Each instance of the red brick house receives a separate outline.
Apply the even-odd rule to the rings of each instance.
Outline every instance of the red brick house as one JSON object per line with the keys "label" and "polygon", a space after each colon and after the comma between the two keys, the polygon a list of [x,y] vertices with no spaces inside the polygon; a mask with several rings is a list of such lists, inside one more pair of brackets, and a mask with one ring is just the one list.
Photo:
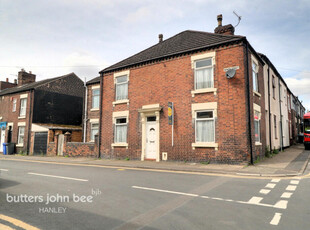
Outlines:
{"label": "red brick house", "polygon": [[[222,26],[222,17],[218,16],[219,24],[214,33],[186,30],[166,40],[159,36],[159,43],[101,71],[101,100],[100,105],[101,115],[99,121],[101,129],[99,133],[100,155],[104,158],[126,158],[143,160],[206,161],[218,163],[230,163],[253,162],[259,156],[263,158],[266,144],[265,135],[265,108],[263,72],[263,62],[259,56],[244,36],[234,35],[234,27],[230,25]],[[173,127],[168,123],[173,116]],[[173,104],[173,110],[167,106]]]}
{"label": "red brick house", "polygon": [[58,77],[35,82],[36,76],[23,70],[18,73],[18,85],[12,88],[8,88],[0,91],[0,128],[1,126],[0,152],[2,152],[2,143],[14,143],[16,146],[16,152],[31,153],[36,152],[35,149],[39,149],[37,153],[46,153],[47,141],[53,139],[54,132],[59,132],[64,133],[70,130],[77,131],[79,129],[80,135],[79,142],[81,139],[82,128],[83,90],[83,82],[73,73]]}

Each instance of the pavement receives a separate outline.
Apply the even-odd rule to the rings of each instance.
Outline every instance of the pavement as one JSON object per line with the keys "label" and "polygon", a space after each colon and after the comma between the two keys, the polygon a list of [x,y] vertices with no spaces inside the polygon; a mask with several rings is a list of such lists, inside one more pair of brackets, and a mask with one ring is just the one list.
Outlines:
{"label": "pavement", "polygon": [[146,169],[159,170],[176,171],[189,172],[223,174],[246,176],[278,177],[293,176],[299,176],[303,174],[307,167],[310,156],[310,151],[306,151],[303,144],[298,144],[292,146],[277,154],[272,156],[271,158],[265,158],[253,165],[249,165],[245,164],[241,165],[213,164],[192,163],[184,162],[167,162],[163,161],[159,162],[149,161],[123,160],[102,159],[78,157],[64,157],[56,156],[52,157],[48,156],[32,156],[10,155],[0,155],[0,160],[19,160],[45,162],[53,162],[58,163],[96,165],[96,166],[125,168],[138,169]]}

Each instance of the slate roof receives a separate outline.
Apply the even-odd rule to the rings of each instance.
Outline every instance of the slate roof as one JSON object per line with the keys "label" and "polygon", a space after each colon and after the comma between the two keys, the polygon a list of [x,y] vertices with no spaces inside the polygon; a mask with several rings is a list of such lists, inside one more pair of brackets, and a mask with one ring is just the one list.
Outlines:
{"label": "slate roof", "polygon": [[93,84],[100,83],[100,76],[97,77],[92,79],[86,82],[86,86],[87,85]]}
{"label": "slate roof", "polygon": [[158,43],[157,44],[113,65],[104,69],[99,73],[105,73],[113,71],[119,69],[128,67],[147,62],[164,58],[189,52],[197,51],[206,48],[210,48],[215,46],[233,42],[239,41],[245,38],[244,36],[218,34],[191,30],[186,30],[170,38]]}
{"label": "slate roof", "polygon": [[24,85],[11,88],[5,89],[0,91],[0,96],[10,94],[22,92],[34,89],[43,85],[62,78],[67,77],[71,75],[76,76],[75,73],[71,73],[69,74],[53,78],[43,80],[31,83],[29,83]]}

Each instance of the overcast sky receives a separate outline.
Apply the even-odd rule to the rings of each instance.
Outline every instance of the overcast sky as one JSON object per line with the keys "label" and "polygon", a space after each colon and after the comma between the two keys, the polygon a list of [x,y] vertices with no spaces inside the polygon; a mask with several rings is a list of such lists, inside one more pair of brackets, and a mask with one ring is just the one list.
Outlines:
{"label": "overcast sky", "polygon": [[213,32],[217,24],[216,15],[223,14],[223,24],[229,24],[236,25],[238,21],[233,10],[243,17],[236,29],[234,34],[246,36],[249,41],[256,51],[266,54],[276,67],[295,95],[299,96],[306,108],[310,110],[310,51],[309,47],[310,31],[310,0],[285,1],[281,0],[233,0],[155,0],[27,0],[0,0],[0,81],[8,77],[12,82],[18,71],[23,68],[36,74],[38,80],[54,77],[74,72],[82,79],[89,80],[97,76],[100,70],[155,44],[158,42],[158,34],[162,33],[166,39],[182,31],[190,29],[202,31]]}

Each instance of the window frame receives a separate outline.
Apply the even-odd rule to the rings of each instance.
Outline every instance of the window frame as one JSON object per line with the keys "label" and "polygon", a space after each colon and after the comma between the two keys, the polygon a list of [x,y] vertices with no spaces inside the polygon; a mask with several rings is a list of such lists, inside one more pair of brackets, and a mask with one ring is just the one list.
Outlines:
{"label": "window frame", "polygon": [[253,87],[253,91],[259,93],[259,89],[258,74],[258,63],[257,63],[254,61],[252,61],[252,75]]}
{"label": "window frame", "polygon": [[[211,109],[207,109],[205,110],[196,110],[195,113],[195,143],[215,143],[215,111]],[[204,121],[206,120],[211,121],[209,120],[213,121],[213,128],[214,126],[213,133],[213,141],[205,142],[197,141],[197,121]],[[197,115],[200,112],[212,112],[212,118],[198,118]]]}
{"label": "window frame", "polygon": [[[255,142],[257,143],[261,143],[261,123],[260,114],[261,116],[260,112],[255,110],[254,113],[254,126]],[[258,122],[258,131],[257,129],[258,141],[256,138],[256,129],[255,122]]]}
{"label": "window frame", "polygon": [[17,98],[13,98],[12,105],[12,112],[16,112],[17,106]]}
{"label": "window frame", "polygon": [[90,123],[90,142],[94,142],[95,140],[95,136],[96,134],[93,135],[93,130],[94,132],[93,125],[98,125],[97,130],[97,135],[99,132],[99,123],[97,122],[92,122],[94,123]]}
{"label": "window frame", "polygon": [[[128,85],[129,81],[129,77],[128,74],[124,74],[122,75],[116,76],[115,79],[115,101],[120,101],[129,99],[128,98],[128,92],[129,86],[128,88],[129,84]],[[118,93],[118,86],[123,85],[127,84],[125,85],[127,85],[127,94],[125,98],[117,99]],[[126,81],[124,82],[119,83],[117,82],[118,78],[122,78],[120,77],[126,77]]]}
{"label": "window frame", "polygon": [[[117,144],[124,144],[128,143],[128,117],[126,116],[122,116],[120,117],[115,117],[114,120],[114,143]],[[117,127],[119,127],[120,126],[126,126],[126,133],[125,137],[126,139],[125,141],[119,142],[117,139]],[[126,123],[119,123],[118,125],[117,120],[119,119],[126,119]]]}
{"label": "window frame", "polygon": [[[19,116],[21,117],[25,117],[26,116],[27,102],[27,98],[21,98],[20,101],[20,107]],[[22,102],[25,102],[25,105],[23,106],[22,107]],[[24,111],[23,115],[22,112],[22,111]]]}
{"label": "window frame", "polygon": [[[100,88],[93,88],[92,91],[92,104],[91,108],[94,109],[99,109],[100,103]],[[95,97],[98,98],[98,106],[95,107],[94,104],[95,99],[94,101],[94,99]],[[98,95],[93,92],[98,91]]]}
{"label": "window frame", "polygon": [[[195,60],[194,61],[194,89],[196,90],[213,89],[214,87],[214,68],[213,57],[205,57],[207,58],[203,58]],[[201,88],[197,88],[197,70],[203,70],[205,69],[211,69],[211,86],[209,87]],[[203,61],[206,60],[211,60],[211,65],[209,66],[199,67],[197,68],[196,66],[197,62]]]}
{"label": "window frame", "polygon": [[[19,146],[23,146],[24,142],[25,132],[25,126],[18,126],[18,137],[17,141],[18,139],[17,144]],[[21,136],[22,136],[23,140],[23,142],[19,141],[21,140]],[[21,131],[23,128],[23,134],[21,135]]]}

